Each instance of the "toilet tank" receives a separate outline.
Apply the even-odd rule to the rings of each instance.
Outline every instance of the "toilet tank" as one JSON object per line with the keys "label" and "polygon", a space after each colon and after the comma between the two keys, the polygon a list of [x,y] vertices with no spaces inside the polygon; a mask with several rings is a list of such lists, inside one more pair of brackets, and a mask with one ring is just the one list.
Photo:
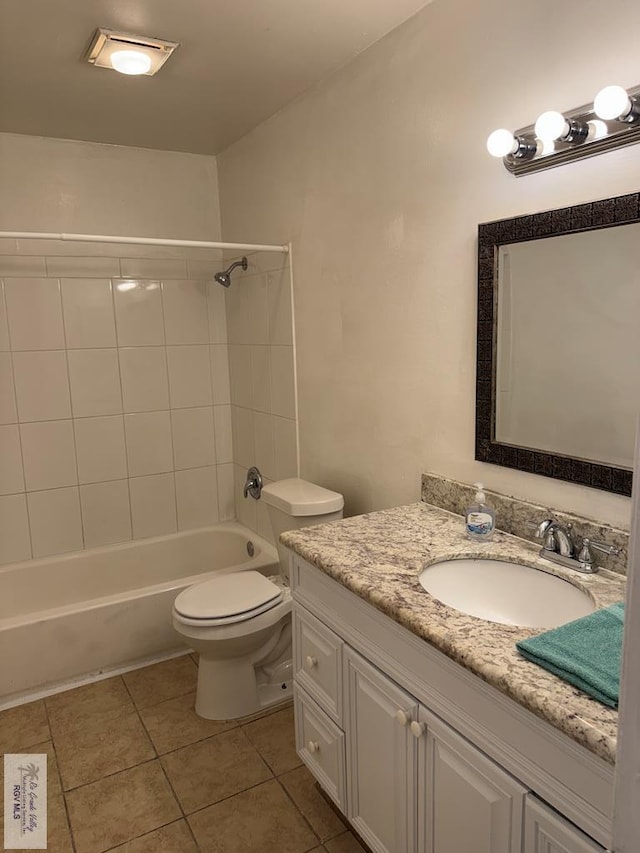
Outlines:
{"label": "toilet tank", "polygon": [[266,503],[272,531],[279,553],[281,573],[288,578],[287,550],[278,541],[280,534],[286,531],[328,522],[339,520],[343,517],[344,497],[339,493],[335,492],[298,478],[292,478],[273,482],[263,487],[260,498]]}

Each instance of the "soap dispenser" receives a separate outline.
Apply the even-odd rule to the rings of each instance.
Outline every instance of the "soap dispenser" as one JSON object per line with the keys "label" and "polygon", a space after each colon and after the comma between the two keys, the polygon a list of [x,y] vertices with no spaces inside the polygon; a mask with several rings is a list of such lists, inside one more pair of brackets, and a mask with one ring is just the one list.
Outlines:
{"label": "soap dispenser", "polygon": [[475,496],[475,502],[468,507],[465,514],[465,522],[467,537],[476,541],[488,541],[493,537],[495,526],[495,512],[486,502],[486,496],[483,490],[483,484],[478,482],[474,485],[477,490]]}

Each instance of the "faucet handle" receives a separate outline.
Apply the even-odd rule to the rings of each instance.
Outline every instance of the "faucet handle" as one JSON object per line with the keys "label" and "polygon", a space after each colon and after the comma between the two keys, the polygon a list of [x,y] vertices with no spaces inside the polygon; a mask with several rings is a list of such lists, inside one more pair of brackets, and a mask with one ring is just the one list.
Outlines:
{"label": "faucet handle", "polygon": [[592,540],[585,538],[582,544],[582,549],[580,553],[582,555],[585,550],[588,554],[591,548],[612,557],[617,557],[620,553],[620,549],[614,546],[598,540]]}
{"label": "faucet handle", "polygon": [[245,500],[249,495],[257,501],[260,497],[263,485],[262,477],[258,467],[253,466],[248,469],[243,491]]}

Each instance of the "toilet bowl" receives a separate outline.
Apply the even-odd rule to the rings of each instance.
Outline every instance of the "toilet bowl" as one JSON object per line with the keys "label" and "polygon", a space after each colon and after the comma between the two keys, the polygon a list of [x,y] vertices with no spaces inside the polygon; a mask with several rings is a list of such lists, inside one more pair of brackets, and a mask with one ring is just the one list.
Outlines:
{"label": "toilet bowl", "polygon": [[[278,543],[280,576],[266,577],[255,570],[229,573],[190,587],[178,595],[173,606],[173,626],[187,644],[199,653],[198,682],[195,709],[200,716],[209,719],[234,719],[257,712],[290,696],[292,691],[291,594],[289,589],[288,552]],[[342,495],[297,478],[275,482],[263,488],[261,498],[266,503],[272,530],[276,543],[281,532],[340,519],[344,503]]]}

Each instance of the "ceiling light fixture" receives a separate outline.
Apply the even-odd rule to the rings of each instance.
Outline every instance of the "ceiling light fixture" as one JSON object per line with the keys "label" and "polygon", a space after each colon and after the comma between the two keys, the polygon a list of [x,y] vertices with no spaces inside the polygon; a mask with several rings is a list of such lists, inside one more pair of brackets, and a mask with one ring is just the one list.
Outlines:
{"label": "ceiling light fixture", "polygon": [[161,68],[177,47],[179,43],[154,38],[123,33],[99,27],[95,32],[85,57],[88,62],[98,67],[111,69],[127,75],[143,75],[152,76]]}
{"label": "ceiling light fixture", "polygon": [[593,103],[562,113],[553,110],[542,113],[534,124],[512,132],[502,128],[493,132],[486,141],[489,153],[496,157],[502,157],[505,168],[516,176],[530,173],[594,155],[619,147],[640,142],[640,85],[628,90],[618,86],[607,86],[596,95]]}

